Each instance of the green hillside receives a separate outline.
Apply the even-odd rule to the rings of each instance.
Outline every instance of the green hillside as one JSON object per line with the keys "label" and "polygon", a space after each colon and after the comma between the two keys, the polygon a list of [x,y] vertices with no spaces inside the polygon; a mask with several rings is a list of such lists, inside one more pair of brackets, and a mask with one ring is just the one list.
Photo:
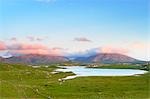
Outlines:
{"label": "green hillside", "polygon": [[3,99],[147,99],[149,98],[148,94],[149,90],[149,74],[150,73],[139,76],[119,77],[83,77],[77,78],[60,83],[57,79],[65,77],[68,75],[74,75],[71,73],[62,73],[54,74],[50,73],[57,67],[53,66],[36,68],[33,68],[29,66],[18,64],[8,64],[0,63],[0,98]]}

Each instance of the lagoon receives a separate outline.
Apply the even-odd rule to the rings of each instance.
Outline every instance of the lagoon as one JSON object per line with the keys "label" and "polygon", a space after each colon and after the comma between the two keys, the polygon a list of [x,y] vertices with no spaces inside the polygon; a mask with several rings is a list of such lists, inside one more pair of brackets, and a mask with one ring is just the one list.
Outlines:
{"label": "lagoon", "polygon": [[146,73],[148,71],[143,70],[127,69],[104,69],[92,68],[88,68],[84,66],[60,66],[59,65],[60,69],[56,69],[55,72],[72,72],[76,75],[70,76],[65,77],[67,78],[63,78],[64,80],[68,79],[72,79],[77,77],[92,76],[130,76],[142,74]]}

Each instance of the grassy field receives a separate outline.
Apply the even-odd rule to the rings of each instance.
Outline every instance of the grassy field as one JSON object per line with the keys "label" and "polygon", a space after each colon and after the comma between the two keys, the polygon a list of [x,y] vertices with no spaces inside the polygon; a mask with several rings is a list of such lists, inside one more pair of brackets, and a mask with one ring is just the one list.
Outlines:
{"label": "grassy field", "polygon": [[0,63],[0,99],[149,99],[150,90],[149,85],[149,73],[138,76],[118,77],[83,77],[77,78],[60,83],[57,79],[65,77],[68,75],[74,75],[71,73],[65,73],[51,74],[50,72],[57,68],[54,66],[49,66],[48,68],[44,67],[37,68],[33,68],[25,65],[9,64]]}

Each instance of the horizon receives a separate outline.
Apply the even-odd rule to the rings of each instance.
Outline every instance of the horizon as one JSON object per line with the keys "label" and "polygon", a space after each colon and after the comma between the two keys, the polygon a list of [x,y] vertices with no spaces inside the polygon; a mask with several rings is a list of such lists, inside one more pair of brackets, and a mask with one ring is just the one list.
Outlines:
{"label": "horizon", "polygon": [[50,56],[54,57],[52,56],[57,57],[63,57],[67,58],[72,61],[72,60],[76,59],[80,57],[89,57],[102,54],[109,54],[110,55],[111,54],[122,55],[132,58],[136,60],[141,61],[149,62],[149,60],[143,60],[132,57],[124,54],[118,53],[97,53],[90,55],[77,55],[75,54],[71,55],[73,54],[65,55],[57,55],[43,54],[37,54],[39,53],[35,54],[30,53],[28,54],[21,54],[17,55],[9,54],[5,55],[7,54],[3,55],[1,55],[0,58],[7,59],[14,57],[26,56],[30,55],[28,56],[32,55],[33,57],[33,55],[40,56]]}
{"label": "horizon", "polygon": [[1,0],[0,3],[1,4],[0,11],[1,11],[0,18],[0,56],[5,56],[8,52],[12,54],[33,54],[56,55],[85,55],[83,56],[90,55],[100,53],[117,53],[125,55],[141,60],[149,61],[150,49],[149,39],[148,22],[149,9],[148,0],[103,0],[6,0]]}

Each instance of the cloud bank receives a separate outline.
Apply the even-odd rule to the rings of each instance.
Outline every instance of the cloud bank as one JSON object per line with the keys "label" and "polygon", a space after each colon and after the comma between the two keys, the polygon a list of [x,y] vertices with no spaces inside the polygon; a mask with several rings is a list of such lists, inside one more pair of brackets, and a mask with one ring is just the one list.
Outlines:
{"label": "cloud bank", "polygon": [[2,41],[0,41],[0,50],[6,50],[6,44]]}
{"label": "cloud bank", "polygon": [[50,48],[40,43],[33,43],[35,44],[31,43],[33,44],[26,43],[22,43],[8,44],[3,43],[5,42],[0,42],[0,50],[3,51],[8,51],[14,55],[17,54],[15,55],[24,54],[38,54],[49,55],[60,56],[64,55],[64,50],[60,48]]}
{"label": "cloud bank", "polygon": [[[139,59],[142,57],[144,59],[148,59],[149,56],[147,55],[149,51],[147,50],[150,49],[150,45],[142,42],[133,42],[125,45],[119,46],[108,45],[102,46],[97,47],[74,52],[72,51],[68,48],[63,48],[66,46],[60,47],[61,46],[51,47],[49,44],[45,45],[41,42],[21,42],[17,40],[19,39],[14,38],[10,39],[17,42],[8,42],[0,41],[0,54],[2,57],[2,52],[6,53],[8,52],[12,54],[13,55],[31,54],[41,54],[45,55],[62,56],[67,56],[72,58],[75,57],[87,57],[93,55],[95,55],[101,53],[116,53],[128,55]],[[90,40],[83,38],[85,39],[81,39],[75,39],[83,42],[87,42]]]}

